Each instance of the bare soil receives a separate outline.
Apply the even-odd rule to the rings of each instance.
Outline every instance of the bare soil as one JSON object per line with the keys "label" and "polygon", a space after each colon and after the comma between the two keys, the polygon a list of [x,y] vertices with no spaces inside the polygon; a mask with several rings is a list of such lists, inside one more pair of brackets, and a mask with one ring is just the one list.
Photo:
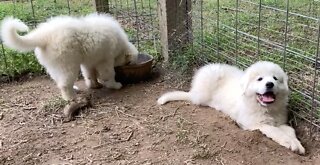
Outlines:
{"label": "bare soil", "polygon": [[[302,131],[297,130],[299,136],[308,153],[303,156],[296,154],[272,141],[257,131],[251,132],[242,130],[227,116],[210,108],[192,105],[185,102],[175,102],[160,106],[156,105],[156,100],[163,92],[174,89],[188,89],[189,82],[171,74],[163,74],[147,82],[126,86],[120,90],[109,90],[105,88],[87,91],[91,93],[93,98],[93,107],[82,110],[73,121],[64,122],[63,115],[63,102],[59,97],[59,92],[52,80],[45,76],[0,85],[0,164],[143,164],[147,165],[156,164],[223,164],[235,165],[240,164],[306,164],[320,164],[320,142],[312,139]],[[85,91],[84,83],[79,80],[78,85]]]}

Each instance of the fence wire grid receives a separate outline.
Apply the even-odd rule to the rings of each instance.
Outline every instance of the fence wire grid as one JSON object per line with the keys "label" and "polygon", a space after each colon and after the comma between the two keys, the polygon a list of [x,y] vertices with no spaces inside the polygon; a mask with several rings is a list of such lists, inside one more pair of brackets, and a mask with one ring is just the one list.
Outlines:
{"label": "fence wire grid", "polygon": [[[186,0],[101,0],[103,5],[94,4],[92,0],[54,0],[50,1],[42,0],[30,0],[26,1],[0,1],[0,19],[7,15],[14,15],[33,26],[49,17],[62,14],[75,15],[81,15],[92,12],[95,8],[105,10],[115,16],[124,27],[130,38],[141,50],[154,55],[158,55],[160,51],[160,38],[162,22],[159,26],[159,13],[157,13],[160,2],[167,2],[166,16],[167,20],[168,49],[171,54],[171,58],[179,58],[181,63],[193,62],[199,65],[212,62],[219,62],[231,64],[244,68],[259,60],[265,60],[272,61],[280,65],[289,74],[289,83],[291,90],[289,109],[298,117],[307,121],[320,130],[320,91],[319,72],[320,66],[319,62],[320,10],[320,1],[314,0]],[[22,56],[16,52],[8,49],[1,45],[0,56],[0,75],[9,75],[20,71],[16,65],[21,65],[24,70],[30,69],[30,66],[38,66],[34,59],[34,55],[28,54]],[[184,49],[184,53],[176,53],[182,48]]]}

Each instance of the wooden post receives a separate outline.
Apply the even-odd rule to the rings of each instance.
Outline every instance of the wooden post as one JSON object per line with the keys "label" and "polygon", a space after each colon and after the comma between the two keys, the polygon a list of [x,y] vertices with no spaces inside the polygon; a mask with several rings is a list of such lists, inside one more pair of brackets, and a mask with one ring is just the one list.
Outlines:
{"label": "wooden post", "polygon": [[101,13],[108,13],[110,12],[109,7],[109,0],[93,0],[94,6],[96,10],[96,12]]}
{"label": "wooden post", "polygon": [[169,55],[176,51],[182,50],[192,42],[192,32],[191,9],[191,0],[158,0],[158,10],[160,25],[160,33],[162,49],[162,53],[166,62],[169,58]]}

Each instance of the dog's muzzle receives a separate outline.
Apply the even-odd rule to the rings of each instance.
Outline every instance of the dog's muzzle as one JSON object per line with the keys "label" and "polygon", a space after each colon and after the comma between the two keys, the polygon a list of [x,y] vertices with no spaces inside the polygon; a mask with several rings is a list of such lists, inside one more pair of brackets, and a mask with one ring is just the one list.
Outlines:
{"label": "dog's muzzle", "polygon": [[275,103],[276,97],[273,91],[266,91],[265,93],[261,94],[257,93],[257,99],[260,104],[264,106],[267,106],[268,104],[272,104],[274,101]]}

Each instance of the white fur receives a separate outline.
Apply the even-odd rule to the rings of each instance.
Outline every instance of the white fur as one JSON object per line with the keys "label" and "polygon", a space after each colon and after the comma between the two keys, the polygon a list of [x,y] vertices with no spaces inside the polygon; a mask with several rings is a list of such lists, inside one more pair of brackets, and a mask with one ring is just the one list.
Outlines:
{"label": "white fur", "polygon": [[[223,64],[212,64],[204,66],[197,71],[193,79],[190,91],[189,92],[177,91],[165,93],[158,100],[158,104],[164,104],[170,101],[177,100],[184,100],[191,101],[193,104],[209,106],[223,112],[228,115],[239,124],[239,126],[246,130],[259,130],[268,137],[272,139],[279,144],[299,153],[304,154],[305,150],[296,137],[294,129],[286,124],[287,120],[287,109],[286,109],[289,91],[287,83],[288,79],[284,71],[277,65],[273,63],[264,61],[260,61],[252,65],[244,71],[243,71],[236,67]],[[266,92],[266,82],[270,82],[274,83],[273,91],[276,96],[275,102],[268,104],[264,104],[258,101],[257,100],[257,93],[262,94]],[[257,81],[260,77],[264,79]]]}
{"label": "white fur", "polygon": [[47,71],[57,84],[61,91],[62,97],[66,100],[70,100],[74,98],[75,94],[73,88],[74,82],[76,81],[80,68],[85,79],[87,86],[91,88],[95,88],[99,87],[101,83],[110,88],[120,89],[122,85],[114,80],[115,73],[114,67],[126,64],[130,62],[134,63],[137,59],[138,52],[134,45],[130,43],[126,34],[117,21],[110,16],[101,14],[93,14],[82,17],[60,16],[49,19],[47,22],[40,24],[37,28],[25,35],[21,36],[16,31],[27,31],[28,27],[24,23],[17,19],[10,17],[5,18],[2,22],[1,27],[1,36],[4,44],[10,48],[24,52],[34,50],[35,54],[41,65],[45,67]]}

